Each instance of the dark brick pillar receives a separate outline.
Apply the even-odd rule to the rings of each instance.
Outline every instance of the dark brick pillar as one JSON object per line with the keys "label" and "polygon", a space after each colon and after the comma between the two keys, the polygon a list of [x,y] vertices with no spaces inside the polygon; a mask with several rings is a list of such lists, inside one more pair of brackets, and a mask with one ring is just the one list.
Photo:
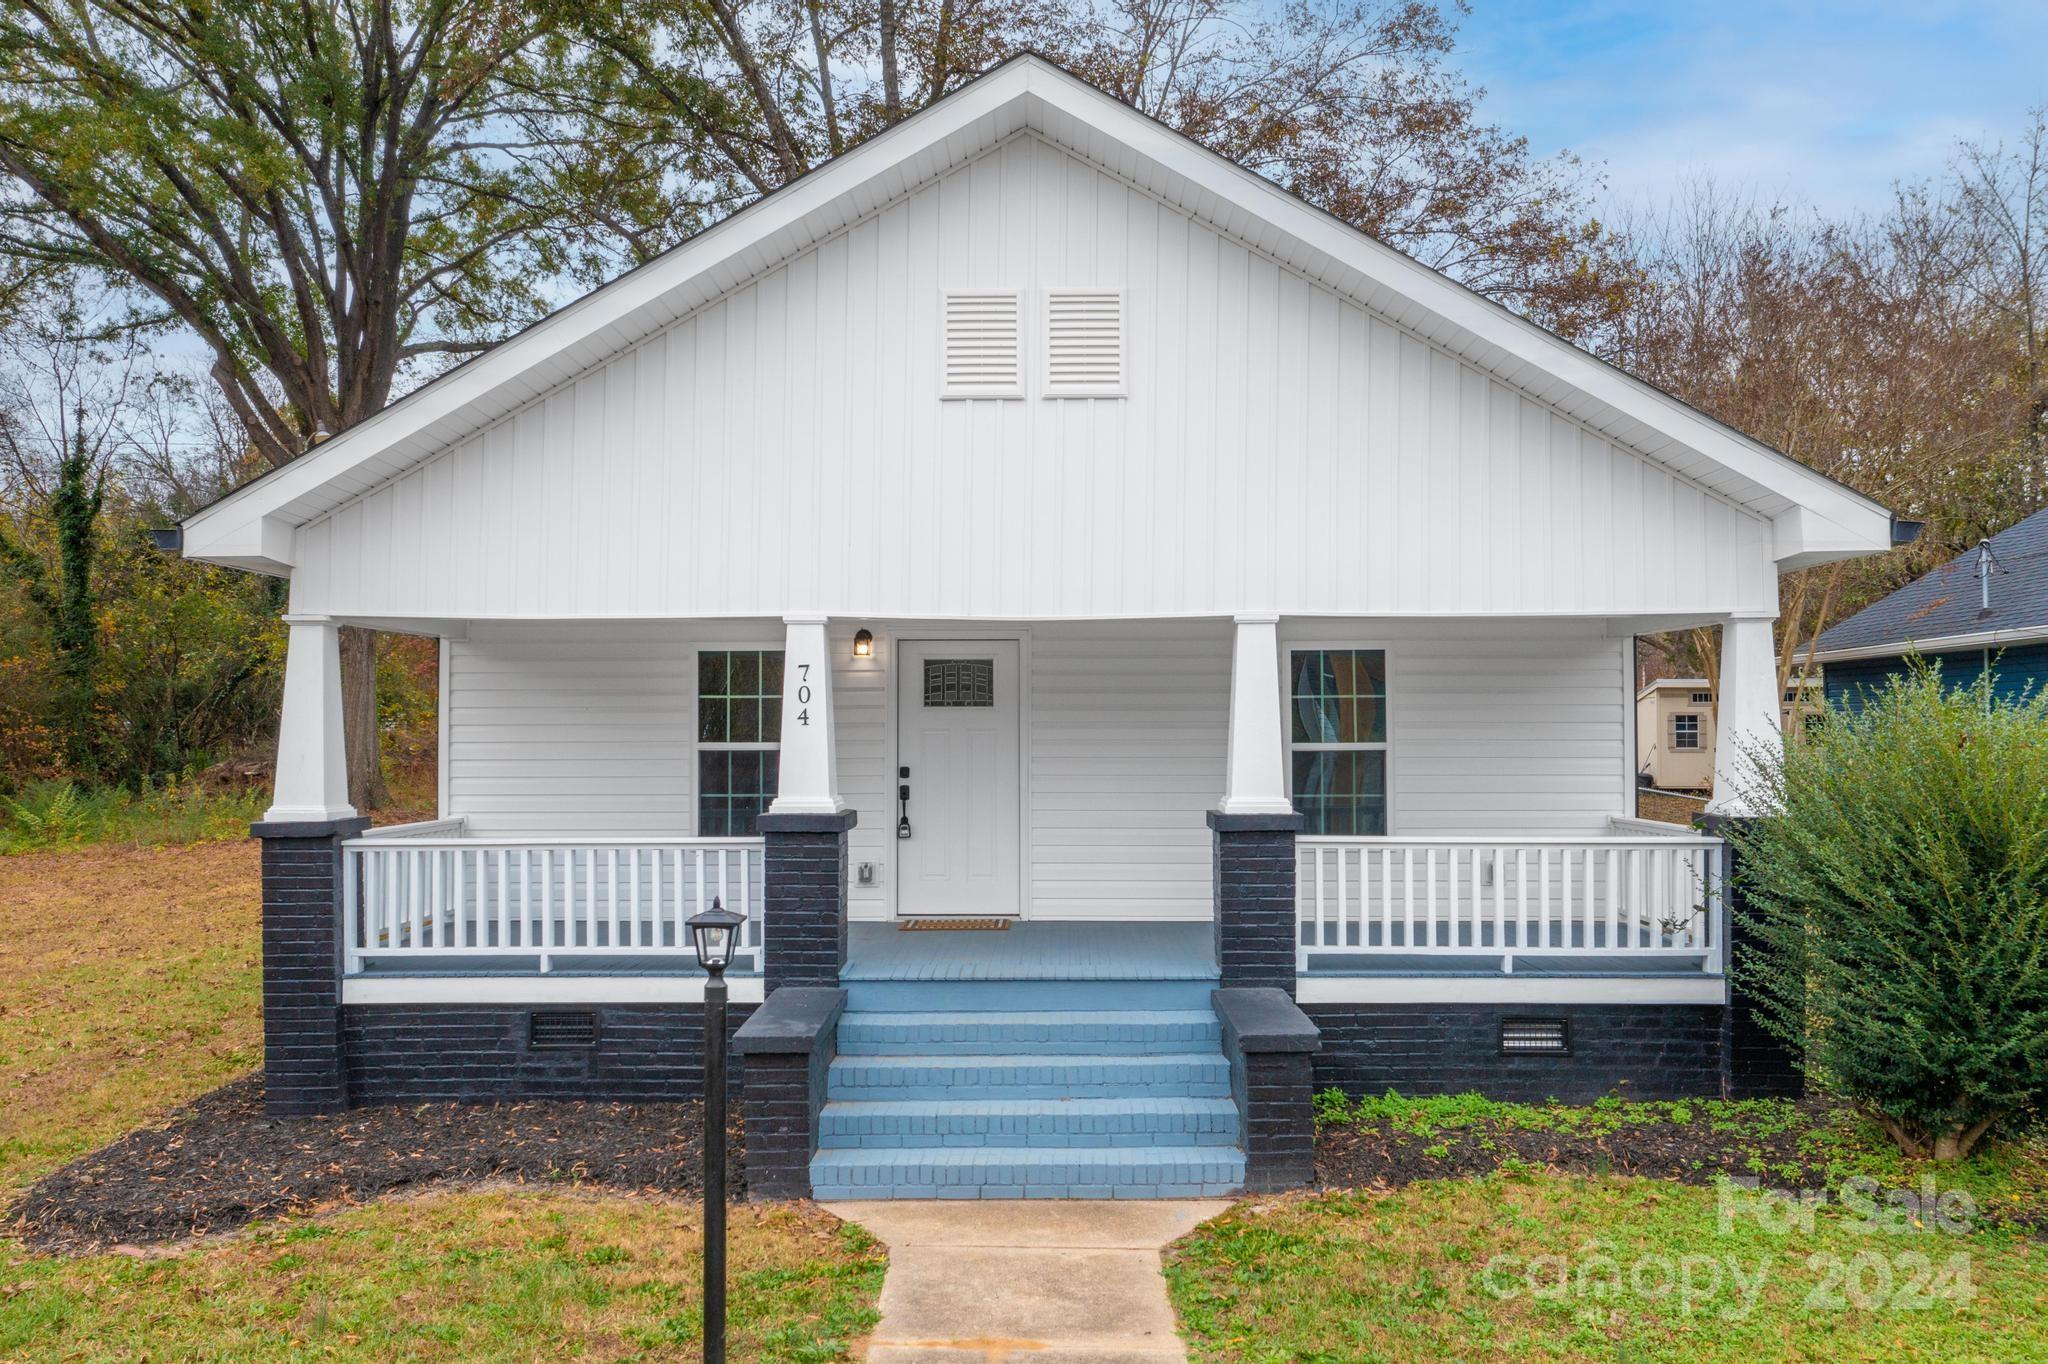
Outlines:
{"label": "dark brick pillar", "polygon": [[836,1051],[836,1023],[847,999],[844,990],[790,986],[772,993],[734,1036],[735,1051],[744,1058],[746,1077],[743,1096],[746,1136],[747,1191],[749,1199],[808,1198],[812,1192],[808,1166],[818,1147],[819,1115],[825,1101],[828,1069]]}
{"label": "dark brick pillar", "polygon": [[341,1011],[342,943],[341,939],[342,841],[369,827],[367,818],[311,823],[256,823],[250,832],[261,841],[265,1110],[274,1116],[335,1113],[348,1107]]}
{"label": "dark brick pillar", "polygon": [[835,815],[763,814],[756,825],[764,840],[763,916],[765,940],[765,988],[769,995],[786,986],[837,988],[848,953],[848,833],[857,821],[853,811]]}
{"label": "dark brick pillar", "polygon": [[1303,1187],[1314,1178],[1313,1058],[1320,1047],[1319,1029],[1283,992],[1268,988],[1215,990],[1211,998],[1221,1025],[1223,1048],[1231,1066],[1233,1096],[1239,1113],[1242,1146],[1246,1157],[1245,1190],[1256,1193]]}
{"label": "dark brick pillar", "polygon": [[[1738,852],[1731,842],[1724,886],[1727,926],[1724,969],[1728,970],[1730,993],[1723,1031],[1722,1062],[1725,1094],[1731,1098],[1801,1098],[1805,1092],[1801,1050],[1766,1028],[1757,1001],[1746,992],[1736,973],[1737,963],[1746,963],[1755,939],[1742,922],[1746,890]],[[1729,816],[1703,814],[1698,822],[1705,833],[1726,839],[1731,827],[1749,822]]]}
{"label": "dark brick pillar", "polygon": [[1214,841],[1214,919],[1217,957],[1222,987],[1272,987],[1292,996],[1295,988],[1297,955],[1295,838],[1305,823],[1300,815],[1231,815],[1213,810],[1206,816]]}

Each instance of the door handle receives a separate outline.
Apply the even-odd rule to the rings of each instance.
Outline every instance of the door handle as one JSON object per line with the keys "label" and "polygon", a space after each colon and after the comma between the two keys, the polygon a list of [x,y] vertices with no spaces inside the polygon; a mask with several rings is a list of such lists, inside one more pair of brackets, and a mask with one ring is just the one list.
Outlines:
{"label": "door handle", "polygon": [[907,780],[911,772],[907,766],[899,767],[899,786],[898,790],[899,808],[899,819],[897,827],[897,838],[906,840],[912,836],[912,828],[908,813],[910,790]]}

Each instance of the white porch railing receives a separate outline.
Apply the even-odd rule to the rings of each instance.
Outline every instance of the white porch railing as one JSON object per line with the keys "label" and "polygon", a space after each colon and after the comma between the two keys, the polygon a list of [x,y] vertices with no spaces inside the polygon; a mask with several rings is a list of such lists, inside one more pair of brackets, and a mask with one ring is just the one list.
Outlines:
{"label": "white porch railing", "polygon": [[480,969],[483,959],[514,959],[511,969],[551,971],[571,958],[646,961],[695,958],[685,922],[716,899],[747,918],[734,968],[759,970],[763,945],[761,913],[762,847],[760,839],[575,839],[483,838],[462,836],[460,820],[369,833],[344,844],[343,941],[351,975],[369,963],[418,968],[436,963]]}
{"label": "white porch railing", "polygon": [[1724,843],[1674,828],[1674,832],[1583,838],[1502,838],[1303,837],[1297,841],[1298,969],[1495,969],[1512,973],[1518,958],[1596,958],[1605,970],[1625,959],[1720,971],[1724,936],[1722,890]]}

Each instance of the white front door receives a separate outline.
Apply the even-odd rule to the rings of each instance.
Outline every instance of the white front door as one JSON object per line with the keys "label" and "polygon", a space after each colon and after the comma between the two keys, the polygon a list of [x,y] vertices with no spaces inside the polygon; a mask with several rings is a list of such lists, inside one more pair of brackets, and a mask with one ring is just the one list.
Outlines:
{"label": "white front door", "polygon": [[909,835],[898,839],[898,912],[901,917],[1010,916],[1019,913],[1020,720],[1019,643],[1012,641],[905,640],[898,646],[898,794],[906,787],[909,797],[898,806]]}

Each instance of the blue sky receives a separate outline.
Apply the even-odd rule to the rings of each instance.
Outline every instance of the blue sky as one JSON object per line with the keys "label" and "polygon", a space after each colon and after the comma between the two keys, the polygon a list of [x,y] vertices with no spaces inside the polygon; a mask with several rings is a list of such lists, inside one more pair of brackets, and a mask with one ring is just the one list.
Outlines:
{"label": "blue sky", "polygon": [[1653,204],[1687,175],[1700,175],[1837,213],[1882,206],[1894,181],[1938,173],[1957,138],[2013,137],[2030,107],[2048,100],[2048,0],[1978,0],[1974,3],[1812,0],[1668,0],[1471,0],[1473,13],[1461,25],[1458,64],[1489,93],[1482,110],[1545,153],[1567,147],[1605,168],[1608,204]]}

